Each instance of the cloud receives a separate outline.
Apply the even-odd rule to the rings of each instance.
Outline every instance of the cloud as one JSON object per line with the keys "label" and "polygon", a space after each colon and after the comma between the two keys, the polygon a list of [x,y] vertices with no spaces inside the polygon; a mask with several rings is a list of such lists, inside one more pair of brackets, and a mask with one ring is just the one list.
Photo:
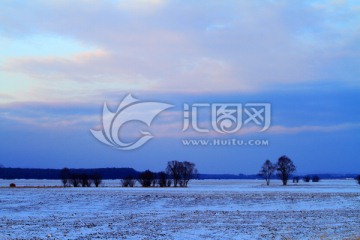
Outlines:
{"label": "cloud", "polygon": [[14,103],[0,105],[0,118],[2,123],[12,129],[15,129],[22,126],[29,127],[29,126],[34,127],[40,130],[45,129],[50,129],[62,131],[68,129],[83,129],[92,126],[99,122],[100,116],[93,114],[90,106],[77,102],[69,103],[58,102],[58,103],[22,102],[18,102]]}
{"label": "cloud", "polygon": [[[106,65],[100,63],[106,63],[110,54],[102,50],[84,52],[65,57],[32,57],[14,58],[8,61],[8,63],[2,69],[6,71],[13,71],[18,68],[18,71],[36,78],[40,78],[49,81],[63,80],[66,79],[74,81],[88,81],[90,82],[97,79],[99,75],[111,74],[110,69]],[[106,81],[105,76],[102,80]],[[95,67],[91,68],[90,69],[90,65]]]}
{"label": "cloud", "polygon": [[8,120],[14,122],[27,126],[31,126],[43,129],[50,129],[62,131],[66,129],[70,130],[76,128],[78,129],[83,128],[84,124],[88,125],[93,124],[98,120],[98,116],[89,116],[69,115],[65,116],[63,115],[59,115],[33,116],[34,117],[26,116],[20,116],[12,115],[8,113],[1,113],[0,118],[4,120]]}
{"label": "cloud", "polygon": [[139,11],[143,13],[146,13],[155,11],[166,4],[166,1],[164,0],[122,0],[118,1],[117,5],[120,9],[128,11]]}
{"label": "cloud", "polygon": [[283,126],[272,126],[269,130],[268,132],[272,134],[294,134],[306,132],[334,132],[347,130],[354,129],[359,129],[360,127],[360,123],[343,123],[341,124],[332,125],[326,126],[313,126],[309,125],[301,126],[295,126],[291,127]]}
{"label": "cloud", "polygon": [[164,125],[156,125],[153,131],[157,137],[174,138],[215,138],[226,138],[251,136],[255,136],[259,137],[262,136],[267,137],[273,135],[278,135],[297,134],[314,132],[317,133],[323,133],[327,132],[332,133],[349,130],[356,129],[360,129],[360,123],[345,123],[333,125],[323,126],[308,125],[304,126],[284,126],[278,125],[272,126],[266,131],[262,133],[259,133],[259,128],[255,127],[244,127],[234,134],[223,134],[216,132],[212,129],[207,133],[199,133],[193,130],[189,130],[183,133],[181,130],[182,125],[177,123],[172,123]]}
{"label": "cloud", "polygon": [[[356,31],[360,26],[358,12],[355,5],[348,3],[337,4],[335,9],[329,1],[321,1],[321,6],[305,2],[281,1],[265,1],[260,3],[249,1],[199,1],[183,4],[176,1],[103,1],[90,4],[86,1],[34,1],[22,4],[2,3],[1,24],[2,34],[9,38],[17,39],[37,35],[47,35],[62,36],[90,46],[97,46],[96,50],[65,56],[6,57],[2,70],[29,77],[37,82],[34,88],[44,89],[45,98],[50,99],[57,90],[75,89],[76,94],[80,94],[84,86],[92,91],[127,91],[134,89],[148,91],[177,92],[255,92],[278,86],[312,82],[329,79],[358,86],[357,82],[360,49],[357,44],[360,38],[360,34]],[[56,80],[57,89],[52,88]]]}
{"label": "cloud", "polygon": [[[345,131],[353,129],[360,129],[360,123],[355,122],[341,123],[329,125],[303,125],[295,126],[273,125],[264,132],[260,133],[261,127],[251,126],[244,126],[237,132],[233,134],[225,134],[219,133],[211,128],[211,123],[204,120],[200,123],[201,128],[206,128],[210,130],[206,133],[195,132],[191,127],[183,132],[183,111],[167,111],[162,113],[158,116],[150,127],[140,125],[136,123],[127,125],[125,129],[122,133],[128,137],[133,137],[138,136],[139,128],[145,127],[153,133],[155,137],[164,138],[193,138],[234,137],[255,135],[260,136],[296,134],[313,132],[320,133]],[[90,113],[94,110],[86,110],[89,106],[82,110],[76,110],[78,107],[82,108],[85,106],[79,106],[72,110],[60,104],[58,106],[54,105],[42,106],[30,105],[30,109],[27,109],[26,105],[22,104],[16,105],[12,104],[12,111],[8,107],[2,110],[0,117],[1,119],[19,123],[24,125],[28,125],[40,128],[57,130],[68,129],[101,129],[101,111],[98,113]],[[54,110],[52,110],[46,108],[58,108]]]}
{"label": "cloud", "polygon": [[0,94],[0,100],[5,99],[13,99],[13,97],[11,95],[7,94]]}

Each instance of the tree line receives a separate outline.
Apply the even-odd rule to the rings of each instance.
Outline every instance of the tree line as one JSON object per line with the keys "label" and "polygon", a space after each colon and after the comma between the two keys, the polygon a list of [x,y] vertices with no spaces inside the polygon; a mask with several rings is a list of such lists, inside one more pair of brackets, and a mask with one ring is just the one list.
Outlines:
{"label": "tree line", "polygon": [[64,187],[71,187],[69,186],[78,187],[90,187],[95,184],[95,187],[99,187],[102,182],[102,178],[103,179],[101,174],[97,172],[91,173],[93,174],[85,173],[75,173],[71,171],[71,170],[67,168],[63,168],[60,173],[60,175],[61,181]]}
{"label": "tree line", "polygon": [[136,181],[143,187],[172,187],[170,186],[177,187],[187,187],[190,180],[198,176],[198,171],[194,163],[189,162],[185,161],[184,162],[173,160],[175,161],[169,161],[165,170],[157,173],[147,170],[139,174],[140,175],[136,178],[133,176],[129,176],[121,180],[122,187],[131,187],[135,186]]}
{"label": "tree line", "polygon": [[[0,167],[0,179],[56,179],[60,179],[61,169],[50,169],[28,168],[18,168]],[[132,168],[101,168],[83,169],[71,169],[71,172],[75,174],[81,174],[85,173],[89,175],[96,173],[100,174],[105,179],[116,179],[123,178],[126,176],[140,173]]]}
{"label": "tree line", "polygon": [[[187,161],[182,161],[184,162],[174,160],[168,162],[165,170],[157,173],[149,170],[144,171],[137,174],[130,174],[120,180],[123,187],[134,187],[137,181],[142,187],[153,187],[157,186],[162,187],[187,187],[190,180],[198,176],[198,171],[195,164]],[[69,168],[65,168],[61,170],[60,175],[61,181],[64,187],[89,187],[93,185],[98,188],[102,182],[102,177],[100,173],[95,172],[91,174],[85,173],[73,173]]]}
{"label": "tree line", "polygon": [[[256,179],[256,176],[262,176],[266,181],[268,186],[276,170],[276,175],[282,180],[283,185],[287,185],[288,180],[296,168],[293,162],[286,156],[281,156],[277,163],[273,163],[269,160],[266,160],[257,175],[248,175],[238,174],[240,176],[228,174],[198,174],[194,163],[173,161],[169,162],[165,170],[158,173],[152,172],[148,170],[144,172],[138,172],[131,168],[109,168],[87,169],[71,169],[66,168],[62,169],[37,169],[15,168],[7,168],[0,164],[0,179],[61,179],[63,186],[83,186],[83,187],[95,185],[100,186],[103,179],[121,179],[121,185],[127,187],[135,186],[137,181],[142,186],[157,186],[164,187],[175,186],[186,187],[191,177],[203,179]],[[305,182],[320,182],[319,175],[307,175],[302,177],[297,176],[293,176],[293,182],[298,183],[301,179]],[[348,175],[338,175],[321,174],[322,178],[354,178],[360,186],[360,175],[346,174]],[[191,176],[189,179],[189,171]]]}

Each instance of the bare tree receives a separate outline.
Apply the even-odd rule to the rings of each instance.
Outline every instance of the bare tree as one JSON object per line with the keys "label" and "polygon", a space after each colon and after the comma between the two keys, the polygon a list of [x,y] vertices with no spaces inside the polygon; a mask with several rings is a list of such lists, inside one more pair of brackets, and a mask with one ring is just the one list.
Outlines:
{"label": "bare tree", "polygon": [[359,175],[355,177],[355,179],[358,183],[359,185],[360,183],[360,175]]}
{"label": "bare tree", "polygon": [[80,182],[82,187],[89,187],[91,186],[91,182],[89,177],[88,174],[84,173],[85,174],[81,174],[80,177],[81,181]]}
{"label": "bare tree", "polygon": [[123,179],[121,179],[121,185],[124,187],[134,187],[136,182],[133,176],[131,175],[129,175]]}
{"label": "bare tree", "polygon": [[135,184],[135,180],[133,176],[130,175],[121,180],[122,187],[134,187]]}
{"label": "bare tree", "polygon": [[181,178],[181,172],[183,165],[182,163],[175,160],[171,161],[169,161],[167,165],[166,171],[171,177],[173,181],[174,185],[174,187],[177,187]]}
{"label": "bare tree", "polygon": [[303,177],[303,181],[306,182],[310,182],[311,178],[311,177],[307,175]]}
{"label": "bare tree", "polygon": [[158,173],[158,185],[161,187],[165,187],[167,186],[168,176],[165,172],[161,171],[163,172]]}
{"label": "bare tree", "polygon": [[185,187],[185,180],[184,182],[183,178],[179,178],[181,179],[178,181],[179,186],[181,187]]}
{"label": "bare tree", "polygon": [[286,156],[281,156],[278,160],[276,167],[278,173],[277,174],[280,179],[281,179],[284,186],[287,185],[288,180],[290,176],[296,169],[296,168],[291,159]]}
{"label": "bare tree", "polygon": [[320,178],[316,175],[315,174],[312,178],[312,182],[319,182],[320,180]]}
{"label": "bare tree", "polygon": [[80,185],[81,179],[79,175],[80,174],[71,174],[70,177],[70,182],[73,187],[79,187]]}
{"label": "bare tree", "polygon": [[100,174],[96,172],[91,175],[91,179],[95,186],[96,187],[98,187],[102,182],[102,178],[101,174]]}
{"label": "bare tree", "polygon": [[70,170],[68,168],[64,168],[60,171],[60,175],[61,181],[64,187],[67,187],[69,182],[70,174]]}
{"label": "bare tree", "polygon": [[153,182],[155,179],[155,174],[149,170],[147,170],[143,172],[139,175],[138,180],[139,184],[140,183],[142,187],[150,187],[153,183]]}
{"label": "bare tree", "polygon": [[181,177],[183,184],[184,187],[186,187],[188,186],[188,182],[192,179],[198,176],[198,171],[196,168],[195,164],[190,162],[185,161],[181,164],[183,165],[181,169]]}
{"label": "bare tree", "polygon": [[293,183],[299,183],[300,177],[299,176],[295,176],[293,179]]}
{"label": "bare tree", "polygon": [[272,164],[270,160],[266,160],[262,166],[261,171],[260,169],[259,175],[265,179],[266,181],[267,186],[271,185],[270,184],[270,179],[273,174],[275,170],[275,166]]}
{"label": "bare tree", "polygon": [[[189,181],[194,178],[198,175],[198,171],[194,163],[188,162],[187,161],[181,162],[175,160],[168,162],[168,164],[166,170],[167,174],[171,177],[175,187],[179,186],[178,185],[182,187],[187,187]],[[171,185],[171,182],[168,182],[167,185]]]}
{"label": "bare tree", "polygon": [[168,178],[170,179],[167,179],[166,183],[166,187],[171,187],[172,183],[172,179]]}

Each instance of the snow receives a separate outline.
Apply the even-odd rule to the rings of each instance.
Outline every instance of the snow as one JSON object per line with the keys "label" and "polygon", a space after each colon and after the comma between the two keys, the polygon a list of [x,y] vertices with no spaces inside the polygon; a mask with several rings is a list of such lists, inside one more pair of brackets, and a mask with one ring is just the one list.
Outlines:
{"label": "snow", "polygon": [[[353,180],[324,180],[318,183],[290,183],[285,188],[276,180],[272,181],[270,186],[265,186],[265,181],[255,180],[201,180],[191,181],[188,188],[121,188],[119,180],[105,180],[102,188],[43,188],[43,186],[61,186],[60,180],[0,180],[0,186],[8,186],[12,182],[16,183],[17,188],[0,187],[0,239],[159,239],[321,239],[354,239],[360,236],[360,186]],[[42,186],[38,188],[22,188],[18,186]]]}

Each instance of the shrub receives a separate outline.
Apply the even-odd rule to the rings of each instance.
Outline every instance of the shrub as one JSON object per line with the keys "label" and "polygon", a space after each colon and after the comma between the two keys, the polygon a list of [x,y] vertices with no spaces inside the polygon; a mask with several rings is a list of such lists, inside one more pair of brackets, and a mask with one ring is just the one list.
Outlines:
{"label": "shrub", "polygon": [[122,187],[134,187],[135,183],[135,179],[131,176],[130,175],[121,180],[121,183]]}
{"label": "shrub", "polygon": [[300,177],[296,176],[293,178],[293,183],[298,183],[300,179]]}
{"label": "shrub", "polygon": [[70,177],[70,182],[73,187],[79,187],[81,182],[81,176],[78,174],[71,174]]}
{"label": "shrub", "polygon": [[304,176],[303,179],[304,182],[310,182],[311,179],[310,176]]}
{"label": "shrub", "polygon": [[137,180],[138,180],[138,181],[141,185],[143,187],[149,187],[154,184],[155,176],[155,174],[149,170],[145,170],[147,171],[142,172],[139,176]]}
{"label": "shrub", "polygon": [[319,182],[320,180],[320,178],[316,175],[312,177],[312,182]]}
{"label": "shrub", "polygon": [[100,174],[96,172],[95,173],[90,176],[92,177],[90,177],[92,182],[94,183],[95,187],[98,187],[102,182],[102,178],[101,174]]}

